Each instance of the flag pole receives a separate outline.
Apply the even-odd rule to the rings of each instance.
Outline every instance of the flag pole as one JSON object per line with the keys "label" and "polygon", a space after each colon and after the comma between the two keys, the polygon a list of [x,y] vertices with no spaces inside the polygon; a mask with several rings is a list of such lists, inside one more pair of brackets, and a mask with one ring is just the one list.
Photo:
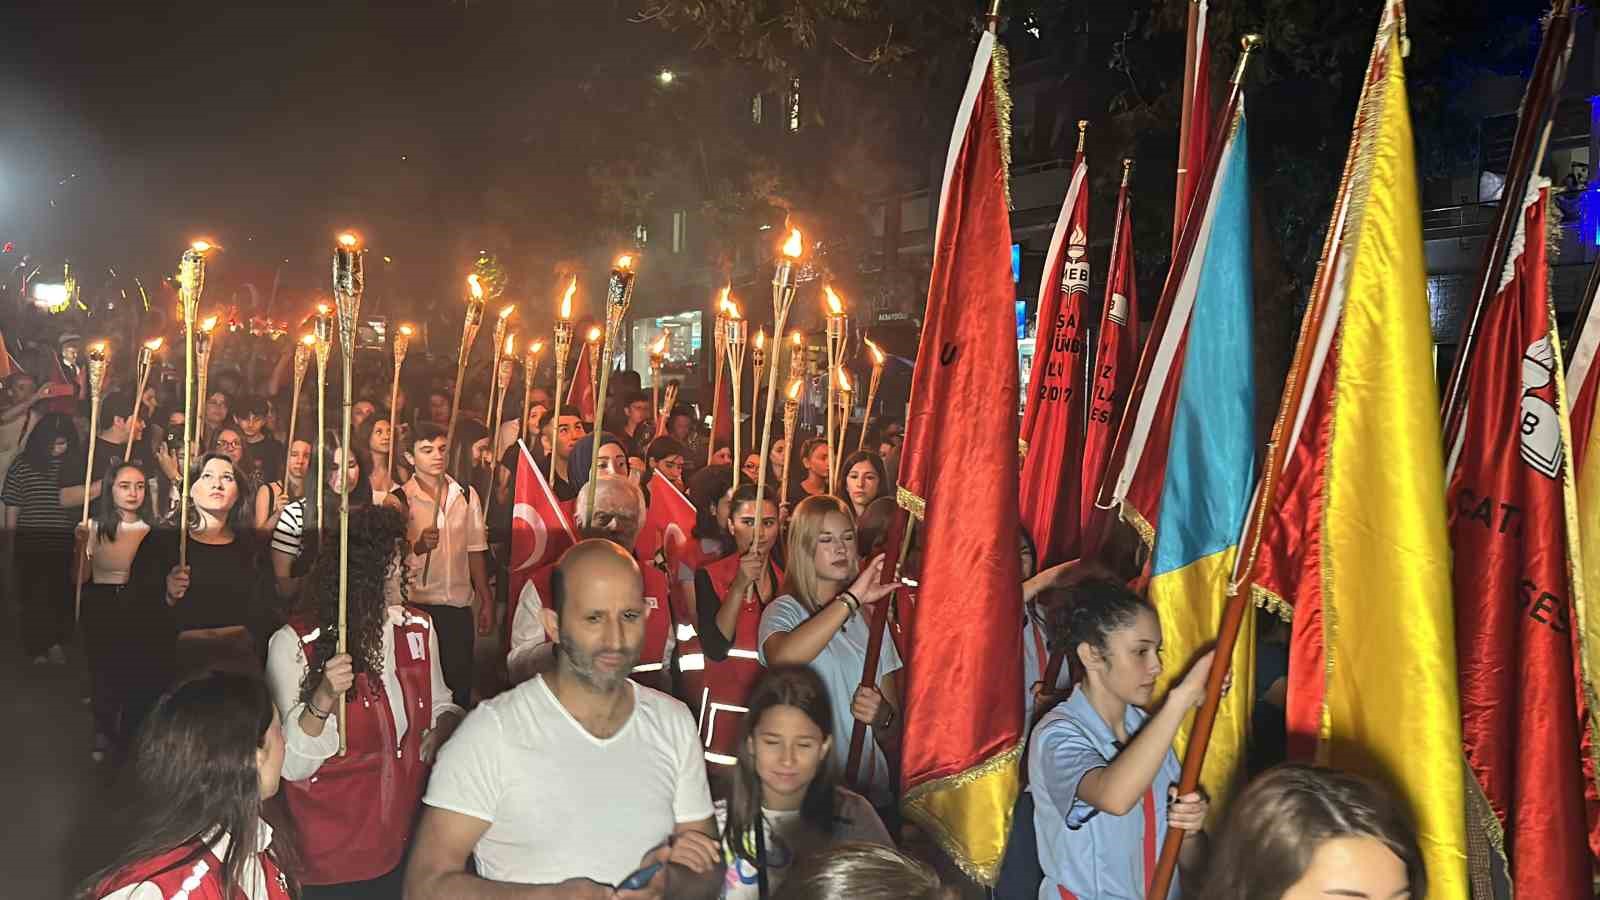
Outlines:
{"label": "flag pole", "polygon": [[1189,205],[1185,200],[1190,177],[1188,169],[1188,149],[1194,123],[1195,101],[1195,90],[1198,66],[1202,63],[1197,52],[1197,38],[1199,34],[1201,0],[1189,0],[1185,52],[1185,66],[1176,171],[1176,186],[1173,221],[1173,245],[1176,250]]}
{"label": "flag pole", "polygon": [[1445,436],[1456,434],[1465,404],[1465,379],[1485,309],[1497,292],[1510,252],[1510,246],[1522,214],[1522,201],[1544,155],[1572,48],[1572,0],[1555,0],[1531,78],[1523,97],[1506,177],[1489,244],[1471,296],[1471,311],[1465,322],[1445,394],[1443,413]]}

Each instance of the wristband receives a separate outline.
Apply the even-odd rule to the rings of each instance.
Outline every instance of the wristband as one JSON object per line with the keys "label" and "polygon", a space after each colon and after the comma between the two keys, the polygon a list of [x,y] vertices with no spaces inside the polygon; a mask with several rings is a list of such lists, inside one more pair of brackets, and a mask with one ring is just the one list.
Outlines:
{"label": "wristband", "polygon": [[862,603],[851,591],[847,590],[838,595],[837,599],[844,603],[852,616],[858,612]]}
{"label": "wristband", "polygon": [[324,712],[317,708],[313,702],[307,700],[305,704],[306,709],[317,719],[325,721],[330,718],[332,714],[332,710]]}

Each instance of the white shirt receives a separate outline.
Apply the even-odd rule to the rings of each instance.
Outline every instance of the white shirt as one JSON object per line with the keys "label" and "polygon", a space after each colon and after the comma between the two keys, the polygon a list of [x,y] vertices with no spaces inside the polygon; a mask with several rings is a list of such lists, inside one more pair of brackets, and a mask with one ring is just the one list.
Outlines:
{"label": "white shirt", "polygon": [[[257,838],[257,852],[246,859],[241,874],[241,887],[247,900],[270,900],[265,874],[258,860],[258,854],[267,850],[271,843],[273,835],[272,827],[263,819],[258,825]],[[124,887],[104,896],[100,900],[172,900],[151,882],[141,882]],[[219,861],[224,859],[230,844],[230,834],[223,832],[209,843],[209,849]],[[200,859],[190,869],[202,876],[205,870],[197,868],[207,863]],[[192,873],[196,887],[200,886],[198,876]]]}
{"label": "white shirt", "polygon": [[[894,843],[873,807],[865,798],[839,786],[835,803],[834,830],[832,836],[815,833],[804,821],[799,810],[777,811],[763,808],[768,883],[769,891],[775,893],[781,886],[797,862],[840,843],[863,842],[894,848]],[[725,870],[724,884],[720,896],[724,900],[760,900],[759,873],[757,866],[737,853],[734,845],[735,837],[726,834],[727,801],[716,801],[716,815],[719,832],[724,832],[721,845]],[[751,843],[746,852],[753,852],[753,828],[747,838]]]}
{"label": "white shirt", "polygon": [[[267,677],[274,702],[279,711],[285,737],[285,753],[281,777],[290,781],[302,781],[314,775],[324,761],[337,753],[339,745],[339,721],[336,714],[327,720],[320,735],[313,738],[304,731],[300,719],[305,703],[300,698],[302,681],[309,667],[300,636],[292,627],[285,625],[268,640]],[[407,733],[410,725],[400,684],[397,678],[393,626],[401,624],[406,617],[402,606],[388,606],[388,624],[382,629],[383,687],[395,724],[397,744]],[[436,635],[430,627],[428,638],[433,700],[429,728],[433,727],[445,712],[464,713],[451,699],[452,695],[442,676]]]}
{"label": "white shirt", "polygon": [[490,823],[474,849],[479,875],[492,881],[550,885],[581,876],[613,886],[637,869],[644,855],[670,837],[677,825],[710,819],[713,810],[696,723],[682,703],[661,692],[627,681],[634,698],[634,710],[615,736],[597,739],[571,716],[540,675],[479,705],[442,747],[423,802]]}
{"label": "white shirt", "polygon": [[[415,477],[403,486],[409,511],[408,542],[413,546],[423,530],[437,526],[440,531],[440,539],[428,562],[428,555],[414,555],[408,549],[406,561],[412,575],[411,601],[419,604],[470,607],[473,599],[468,554],[488,550],[482,511],[476,491],[469,487],[464,491],[461,485],[447,477],[443,501],[438,505]],[[427,579],[422,577],[426,567]]]}
{"label": "white shirt", "polygon": [[511,626],[507,659],[508,674],[513,684],[517,684],[531,676],[541,655],[541,651],[550,641],[541,616],[543,608],[542,598],[531,577],[523,586]]}

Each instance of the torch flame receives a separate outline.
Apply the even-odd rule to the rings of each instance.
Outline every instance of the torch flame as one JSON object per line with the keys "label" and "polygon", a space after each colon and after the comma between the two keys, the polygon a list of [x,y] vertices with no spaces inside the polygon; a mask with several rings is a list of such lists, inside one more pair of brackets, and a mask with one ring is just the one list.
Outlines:
{"label": "torch flame", "polygon": [[590,343],[598,343],[602,335],[602,331],[598,326],[594,326],[587,332],[586,340]]}
{"label": "torch flame", "polygon": [[200,327],[203,332],[210,333],[214,328],[218,321],[218,316],[214,315],[207,318],[200,323]]}
{"label": "torch flame", "polygon": [[472,297],[476,300],[481,300],[484,296],[484,292],[476,273],[467,276],[467,280]]}
{"label": "torch flame", "polygon": [[164,338],[160,337],[157,337],[145,342],[144,347],[152,352],[152,353],[160,350],[164,342]]}
{"label": "torch flame", "polygon": [[853,387],[845,369],[842,366],[837,368],[836,372],[838,381],[838,387],[841,392],[848,393],[853,392]]}
{"label": "torch flame", "polygon": [[844,313],[842,302],[838,296],[830,286],[824,286],[825,296],[829,310],[829,314],[835,316],[842,316]]}
{"label": "torch flame", "polygon": [[498,316],[502,322],[508,319],[510,315],[514,312],[514,305],[508,304],[499,311]]}
{"label": "torch flame", "polygon": [[91,345],[88,349],[88,353],[91,358],[103,359],[107,349],[107,344],[104,342],[98,342]]}
{"label": "torch flame", "polygon": [[730,320],[738,320],[742,319],[742,314],[737,304],[731,301],[729,301],[727,305],[727,312]]}
{"label": "torch flame", "polygon": [[331,308],[326,304],[321,304],[319,303],[316,308],[318,317],[319,316],[325,317],[331,314]]}
{"label": "torch flame", "polygon": [[724,315],[732,316],[733,305],[731,301],[731,285],[721,289],[718,304],[718,313]]}
{"label": "torch flame", "polygon": [[787,257],[791,259],[797,259],[802,255],[804,247],[800,229],[792,229],[788,238],[782,248],[782,253]]}
{"label": "torch flame", "polygon": [[787,391],[787,396],[790,401],[797,401],[803,387],[803,379],[796,378],[791,381]]}
{"label": "torch flame", "polygon": [[618,257],[615,263],[615,268],[621,271],[630,271],[633,261],[631,255],[624,254]]}
{"label": "torch flame", "polygon": [[570,320],[571,316],[572,300],[576,290],[577,284],[577,277],[573,276],[562,298],[560,309],[560,318],[565,321]]}
{"label": "torch flame", "polygon": [[881,366],[886,362],[886,357],[882,350],[875,343],[869,339],[864,339],[864,342],[867,346],[873,358],[874,366]]}
{"label": "torch flame", "polygon": [[754,343],[757,350],[764,350],[765,346],[765,335],[764,330],[758,330]]}
{"label": "torch flame", "polygon": [[401,324],[398,329],[400,334],[409,337],[415,334],[414,328],[408,324]]}
{"label": "torch flame", "polygon": [[351,232],[347,232],[339,235],[337,239],[339,244],[346,248],[355,248],[359,242],[358,236]]}
{"label": "torch flame", "polygon": [[799,348],[803,343],[803,334],[798,330],[791,333],[791,341],[794,347]]}
{"label": "torch flame", "polygon": [[300,340],[301,344],[307,347],[313,347],[316,343],[316,339],[315,335],[311,333],[307,333],[302,336]]}
{"label": "torch flame", "polygon": [[515,352],[516,339],[515,335],[508,335],[505,342],[503,353],[506,356],[514,356]]}
{"label": "torch flame", "polygon": [[659,356],[665,353],[667,342],[667,334],[664,332],[650,348],[650,354]]}
{"label": "torch flame", "polygon": [[204,239],[197,239],[191,243],[191,249],[197,252],[202,253],[208,252],[213,246],[210,242]]}
{"label": "torch flame", "polygon": [[542,340],[536,340],[530,343],[529,350],[528,349],[529,354],[537,356],[542,353],[544,345]]}

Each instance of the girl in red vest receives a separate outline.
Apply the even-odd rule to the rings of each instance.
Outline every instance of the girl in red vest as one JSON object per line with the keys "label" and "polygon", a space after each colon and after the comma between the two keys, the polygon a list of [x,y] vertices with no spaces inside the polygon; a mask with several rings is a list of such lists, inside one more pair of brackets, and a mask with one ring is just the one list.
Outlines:
{"label": "girl in red vest", "polygon": [[274,845],[272,828],[260,818],[263,802],[278,791],[285,739],[267,689],[255,675],[214,672],[178,686],[162,698],[147,718],[135,746],[130,770],[135,796],[125,841],[116,861],[89,878],[75,895],[82,900],[288,900],[298,893],[279,862],[284,848]]}
{"label": "girl in red vest", "polygon": [[758,502],[756,486],[746,484],[732,494],[726,526],[733,539],[735,552],[699,568],[694,575],[695,635],[680,650],[678,658],[688,704],[699,722],[706,759],[713,772],[736,765],[741,725],[751,689],[761,674],[757,638],[762,611],[775,595],[783,577],[770,555],[779,535],[777,504],[768,496]]}
{"label": "girl in red vest", "polygon": [[[340,568],[336,531],[331,530],[302,591],[302,608],[268,643],[268,679],[286,728],[283,808],[293,825],[306,897],[390,897],[399,895],[402,861],[434,754],[464,715],[445,684],[429,614],[404,603],[408,588],[402,559],[406,549],[406,516],[397,510],[371,506],[350,512],[347,605],[347,653],[336,654]],[[340,694],[346,697],[342,721],[338,710]],[[339,754],[342,731],[346,752]]]}

